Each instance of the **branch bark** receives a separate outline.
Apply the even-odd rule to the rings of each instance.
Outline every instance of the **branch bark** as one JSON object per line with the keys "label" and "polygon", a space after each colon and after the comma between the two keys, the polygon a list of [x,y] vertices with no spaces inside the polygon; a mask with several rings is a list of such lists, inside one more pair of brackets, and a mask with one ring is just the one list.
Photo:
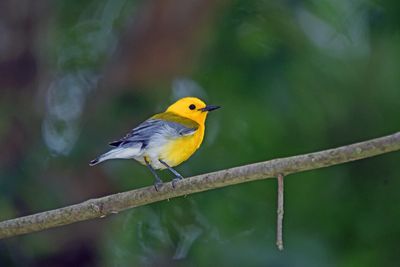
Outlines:
{"label": "branch bark", "polygon": [[123,210],[140,206],[171,198],[245,182],[275,177],[310,170],[326,167],[400,150],[400,132],[391,135],[367,141],[318,152],[271,160],[237,167],[191,177],[178,182],[174,190],[170,182],[165,184],[158,192],[151,186],[94,199],[91,199],[81,203],[57,209],[34,214],[27,216],[0,222],[0,239],[34,232],[86,220],[105,217],[110,214],[117,213]]}
{"label": "branch bark", "polygon": [[284,249],[283,244],[283,226],[284,206],[284,176],[280,173],[277,177],[278,186],[277,195],[277,221],[276,240],[276,244],[279,250],[281,251]]}

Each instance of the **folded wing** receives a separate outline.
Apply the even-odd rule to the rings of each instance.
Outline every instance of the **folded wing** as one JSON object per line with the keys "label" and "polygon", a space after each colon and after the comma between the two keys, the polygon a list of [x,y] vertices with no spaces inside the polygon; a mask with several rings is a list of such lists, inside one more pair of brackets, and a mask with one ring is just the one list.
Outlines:
{"label": "folded wing", "polygon": [[195,122],[191,120],[173,114],[164,113],[158,114],[142,123],[137,127],[131,130],[126,136],[119,140],[110,143],[108,144],[115,147],[119,147],[135,143],[142,143],[142,148],[146,147],[151,137],[156,134],[162,134],[169,138],[176,138],[181,136],[185,136],[193,134],[198,129],[199,125]]}

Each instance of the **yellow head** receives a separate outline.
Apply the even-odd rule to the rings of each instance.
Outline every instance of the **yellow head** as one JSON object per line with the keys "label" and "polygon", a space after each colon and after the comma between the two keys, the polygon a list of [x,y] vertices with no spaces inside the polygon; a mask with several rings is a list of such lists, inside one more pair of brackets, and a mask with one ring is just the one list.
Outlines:
{"label": "yellow head", "polygon": [[192,120],[200,124],[204,123],[208,113],[210,111],[220,108],[219,106],[207,105],[201,100],[197,98],[193,97],[186,97],[180,99],[170,106],[168,107],[167,112],[172,112],[178,114],[178,115]]}

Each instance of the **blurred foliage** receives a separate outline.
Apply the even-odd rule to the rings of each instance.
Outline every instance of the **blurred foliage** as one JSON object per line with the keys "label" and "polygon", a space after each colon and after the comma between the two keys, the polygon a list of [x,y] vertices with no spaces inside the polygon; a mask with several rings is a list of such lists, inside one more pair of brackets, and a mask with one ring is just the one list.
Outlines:
{"label": "blurred foliage", "polygon": [[[141,1],[76,1],[58,0],[45,10],[48,19],[38,26],[42,37],[30,43],[38,59],[37,80],[28,85],[31,93],[0,84],[3,96],[0,100],[0,140],[4,153],[0,158],[0,218],[4,219],[62,206],[107,194],[150,185],[153,177],[142,165],[126,161],[112,161],[91,169],[87,165],[89,160],[105,150],[107,142],[116,139],[152,114],[164,110],[173,100],[186,95],[198,95],[208,103],[221,105],[223,109],[209,115],[204,144],[193,157],[177,168],[185,177],[244,164],[330,148],[388,134],[398,130],[399,122],[398,112],[400,77],[399,1],[369,0],[247,1],[239,0],[225,1],[218,6],[208,5],[207,24],[194,23],[176,1]],[[280,253],[275,247],[275,214],[276,182],[271,180],[238,185],[153,204],[127,211],[109,218],[1,241],[0,246],[0,266],[357,266],[397,266],[400,261],[397,244],[400,233],[400,213],[397,208],[400,170],[398,166],[398,152],[379,157],[291,176],[286,179],[284,236],[286,250]],[[152,25],[169,23],[149,16],[138,23],[135,18],[154,9],[179,15],[192,27],[197,46],[191,51],[193,59],[170,79],[155,77],[147,83],[119,84],[108,78],[108,71],[119,62],[113,56],[124,52],[124,36],[144,31]],[[135,42],[157,42],[159,32],[153,32],[154,37]],[[165,181],[171,178],[169,172],[162,172]],[[170,55],[171,65],[175,55]]]}

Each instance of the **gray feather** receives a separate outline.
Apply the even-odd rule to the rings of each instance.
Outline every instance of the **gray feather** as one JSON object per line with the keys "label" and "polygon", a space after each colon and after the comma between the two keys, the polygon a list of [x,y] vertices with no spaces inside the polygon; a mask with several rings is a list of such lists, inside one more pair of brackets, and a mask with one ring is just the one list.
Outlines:
{"label": "gray feather", "polygon": [[133,143],[142,143],[143,148],[146,147],[149,141],[153,135],[160,134],[164,135],[168,138],[172,139],[177,137],[190,135],[194,133],[198,128],[191,128],[187,127],[182,124],[175,122],[168,121],[157,119],[149,119],[142,123],[137,127],[132,130],[126,136],[119,140],[113,142],[109,145],[120,147],[130,145]]}

